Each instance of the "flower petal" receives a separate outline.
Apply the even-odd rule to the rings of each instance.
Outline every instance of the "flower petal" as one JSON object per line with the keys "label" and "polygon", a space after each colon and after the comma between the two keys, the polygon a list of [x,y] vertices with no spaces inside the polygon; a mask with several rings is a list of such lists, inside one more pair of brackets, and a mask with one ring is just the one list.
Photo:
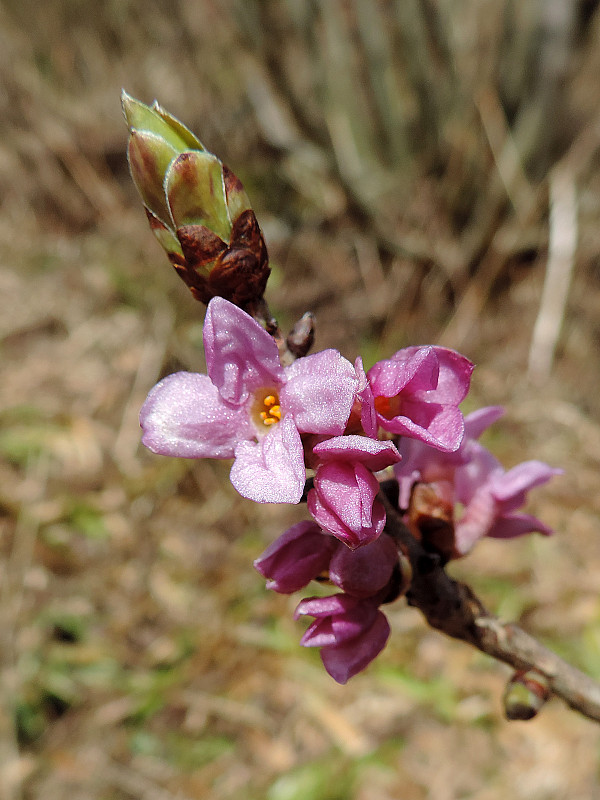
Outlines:
{"label": "flower petal", "polygon": [[435,402],[446,404],[458,404],[464,399],[468,392],[474,365],[470,360],[456,351],[446,348],[436,346],[432,348],[435,352],[439,366],[439,373],[437,386],[428,393]]}
{"label": "flower petal", "polygon": [[208,374],[224,399],[235,404],[241,404],[247,401],[251,392],[260,387],[278,387],[284,380],[284,373],[280,363],[277,345],[271,336],[251,317],[247,313],[223,298],[215,297],[209,303],[203,328],[206,360]]}
{"label": "flower petal", "polygon": [[[352,530],[357,531],[362,527],[364,514],[362,506],[367,499],[366,492],[370,489],[370,498],[371,505],[379,489],[379,485],[376,478],[363,467],[340,461],[336,461],[322,465],[318,470],[314,479],[314,487],[322,501],[333,511],[344,524]],[[357,479],[357,473],[360,468],[361,474],[360,486]]]}
{"label": "flower petal", "polygon": [[[357,637],[371,626],[377,613],[377,605],[372,601],[354,598],[342,594],[334,595],[341,610],[324,613],[324,609],[329,607],[331,598],[311,598],[308,603],[301,602],[296,610],[295,617],[306,614],[316,617],[316,621],[310,625],[302,637],[301,645],[307,647],[319,647],[338,644]],[[310,604],[315,608],[315,612],[307,610]],[[324,601],[319,607],[318,600]]]}
{"label": "flower petal", "polygon": [[337,435],[342,434],[348,420],[358,385],[358,381],[353,365],[336,350],[328,349],[315,354],[298,359],[285,368],[286,382],[280,392],[280,401],[285,412],[293,415],[299,431],[307,433]]}
{"label": "flower petal", "polygon": [[[364,626],[362,615],[352,613],[347,615],[332,616],[317,620],[308,627],[300,641],[301,646],[312,647],[336,646],[348,640],[354,640],[363,632]],[[374,613],[375,607],[370,605],[369,610]]]}
{"label": "flower petal", "polygon": [[154,452],[163,455],[190,458],[232,458],[236,445],[253,434],[253,428],[244,407],[233,406],[223,401],[216,388],[207,376],[194,373],[180,372],[166,377],[151,390],[140,412],[140,423],[143,430],[142,443]]}
{"label": "flower petal", "polygon": [[267,434],[257,442],[242,441],[235,450],[235,460],[230,473],[231,482],[242,496],[259,503],[299,503],[304,490],[305,478],[304,456],[301,440],[292,418],[288,416],[281,422],[273,426]]}
{"label": "flower petal", "polygon": [[319,443],[313,447],[313,453],[318,456],[320,461],[325,462],[337,460],[357,463],[361,463],[374,472],[382,470],[398,462],[401,457],[395,445],[390,441],[380,441],[358,435],[348,435],[331,438]]}
{"label": "flower petal", "polygon": [[357,598],[350,597],[347,595],[338,593],[338,594],[322,597],[312,597],[306,598],[299,603],[294,613],[295,620],[304,615],[312,616],[318,619],[334,615],[347,613],[356,607],[361,601]]}
{"label": "flower petal", "polygon": [[411,347],[396,352],[392,358],[378,362],[368,371],[367,376],[371,384],[375,397],[381,396],[391,398],[406,390],[410,393],[434,389],[437,385],[439,373],[439,367],[434,348],[430,347]]}
{"label": "flower petal", "polygon": [[465,418],[465,436],[470,439],[478,439],[486,429],[504,415],[505,411],[504,407],[500,406],[490,406],[484,407],[468,414]]}
{"label": "flower petal", "polygon": [[525,501],[524,493],[550,480],[553,476],[562,474],[562,470],[553,468],[543,462],[532,460],[518,464],[493,482],[492,493],[498,501],[504,503],[513,501],[517,503],[514,507],[522,506]]}
{"label": "flower petal", "polygon": [[371,627],[352,640],[333,646],[324,647],[321,651],[321,659],[326,670],[333,679],[340,684],[344,684],[352,677],[366,668],[371,661],[384,649],[390,634],[390,626],[384,614],[378,610]]}
{"label": "flower petal", "polygon": [[501,516],[496,521],[489,531],[488,536],[494,538],[502,539],[513,538],[529,533],[538,532],[544,535],[552,535],[554,531],[534,516],[522,513],[514,513]]}
{"label": "flower petal", "polygon": [[268,580],[267,587],[281,593],[292,593],[302,588],[328,568],[332,553],[337,549],[344,549],[334,537],[323,532],[319,526],[310,521],[302,521],[291,527],[266,549],[261,556],[254,561],[254,567]]}
{"label": "flower petal", "polygon": [[323,503],[315,489],[311,489],[308,493],[307,500],[307,507],[309,512],[323,530],[327,531],[349,547],[354,548],[358,547],[361,543],[358,535],[343,524],[336,514]]}
{"label": "flower petal", "polygon": [[379,423],[384,429],[393,433],[415,438],[437,449],[447,452],[454,452],[459,448],[464,436],[464,422],[462,414],[456,406],[443,406],[436,403],[411,399],[403,400],[402,408],[403,414],[390,419],[379,415]]}
{"label": "flower petal", "polygon": [[474,495],[461,517],[455,524],[455,544],[457,552],[464,555],[472,548],[477,541],[487,535],[497,518],[497,505],[488,488],[484,484]]}
{"label": "flower petal", "polygon": [[502,466],[492,453],[479,443],[473,440],[469,443],[468,450],[469,460],[457,469],[455,475],[455,488],[458,501],[464,505],[468,505],[475,494],[483,485],[495,485],[495,481],[503,476],[504,471]]}
{"label": "flower petal", "polygon": [[384,508],[375,498],[379,488],[378,480],[360,463],[354,465],[339,461],[334,461],[320,466],[314,480],[314,488],[309,491],[307,499],[308,511],[322,528],[331,533],[352,549],[363,546],[376,539],[382,532],[386,518]]}
{"label": "flower petal", "polygon": [[362,358],[358,356],[355,362],[355,369],[358,381],[357,396],[360,406],[361,422],[363,429],[368,437],[376,438],[378,429],[377,416],[375,410],[373,391],[364,369]]}

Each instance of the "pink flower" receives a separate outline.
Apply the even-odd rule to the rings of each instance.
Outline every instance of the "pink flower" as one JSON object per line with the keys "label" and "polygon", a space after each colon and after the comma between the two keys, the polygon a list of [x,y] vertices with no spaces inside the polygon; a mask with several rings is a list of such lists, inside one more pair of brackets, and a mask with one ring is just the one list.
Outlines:
{"label": "pink flower", "polygon": [[363,425],[372,426],[371,418],[374,410],[378,425],[388,432],[417,439],[438,449],[449,452],[457,450],[460,445],[464,431],[464,421],[458,406],[468,392],[473,365],[468,359],[452,350],[440,347],[429,346],[425,347],[410,347],[399,351],[390,359],[378,362],[367,373],[371,392],[360,386],[361,400],[369,406],[362,413]]}
{"label": "pink flower", "polygon": [[384,648],[390,633],[390,628],[385,616],[378,608],[377,602],[371,599],[362,599],[341,594],[327,597],[309,598],[300,602],[295,613],[295,618],[304,615],[314,616],[315,620],[306,631],[301,640],[303,647],[321,647],[321,658],[327,672],[340,684],[344,684],[353,676],[364,669]]}
{"label": "pink flower", "polygon": [[473,445],[478,437],[492,424],[502,416],[504,410],[501,406],[482,407],[464,418],[464,437],[458,449],[453,452],[444,452],[416,439],[402,438],[398,448],[403,460],[393,468],[400,487],[399,504],[402,509],[408,508],[412,488],[417,481],[425,483],[446,482],[454,483],[454,477],[457,469],[468,463]]}
{"label": "pink flower", "polygon": [[528,491],[546,482],[556,475],[562,474],[562,470],[553,468],[540,461],[526,461],[506,471],[490,452],[477,443],[473,443],[468,463],[456,471],[455,480],[456,499],[464,505],[464,512],[455,525],[455,548],[461,555],[467,553],[480,538],[487,536],[494,538],[512,538],[531,532],[538,532],[548,535],[552,533],[551,529],[534,516],[516,511],[525,504]]}
{"label": "pink flower", "polygon": [[180,372],[165,378],[151,390],[140,414],[144,444],[155,453],[188,458],[235,458],[230,475],[234,487],[244,496],[257,502],[299,502],[304,489],[305,471],[301,433],[334,435],[343,433],[353,403],[357,385],[355,370],[337,351],[330,349],[297,360],[288,367],[281,366],[277,347],[271,336],[244,311],[219,296],[210,301],[204,324],[204,342],[208,375]]}
{"label": "pink flower", "polygon": [[309,491],[307,500],[308,510],[319,525],[353,549],[365,545],[378,537],[384,528],[386,516],[383,506],[375,499],[379,489],[379,482],[373,473],[399,461],[400,457],[393,443],[380,441],[357,435],[347,435],[326,440],[313,447],[313,455],[320,460],[314,479],[314,488]]}
{"label": "pink flower", "polygon": [[420,441],[403,439],[398,447],[403,460],[393,468],[399,484],[399,505],[410,516],[414,501],[413,489],[416,483],[426,484],[439,500],[440,506],[452,508],[459,502],[464,508],[458,520],[448,519],[448,524],[454,525],[453,557],[466,554],[480,538],[487,536],[495,538],[510,538],[526,533],[536,531],[546,534],[553,533],[544,523],[531,515],[515,512],[525,504],[528,491],[563,472],[538,461],[525,462],[506,472],[500,463],[477,439],[504,412],[500,406],[481,408],[465,417],[465,435],[459,448],[453,453],[442,452]]}

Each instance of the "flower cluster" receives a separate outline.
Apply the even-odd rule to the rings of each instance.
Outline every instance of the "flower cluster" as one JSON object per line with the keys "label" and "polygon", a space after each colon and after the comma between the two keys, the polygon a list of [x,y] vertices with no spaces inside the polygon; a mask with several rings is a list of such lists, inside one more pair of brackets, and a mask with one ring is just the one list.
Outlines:
{"label": "flower cluster", "polygon": [[468,392],[473,365],[463,356],[442,346],[406,347],[365,371],[360,357],[352,364],[333,348],[308,356],[313,334],[311,314],[305,315],[286,338],[287,353],[281,362],[275,321],[269,318],[263,296],[270,270],[266,245],[241,181],[190,131],[156,102],[150,107],[123,92],[122,104],[129,131],[128,158],[132,177],[144,203],[152,231],[195,298],[208,305],[204,327],[207,375],[182,372],[167,376],[151,390],[140,414],[144,444],[156,453],[187,458],[232,459],[231,482],[242,496],[260,503],[298,503],[304,498],[312,520],[292,526],[254,564],[276,592],[294,593],[314,581],[336,587],[338,593],[301,600],[295,615],[315,618],[302,637],[302,645],[319,648],[326,670],[341,684],[363,669],[383,648],[391,631],[381,606],[397,598],[411,586],[411,566],[386,528],[386,511],[379,497],[382,478],[391,478],[399,498],[399,514],[406,532],[443,562],[465,555],[481,537],[511,538],[531,531],[551,532],[541,521],[520,511],[528,492],[560,471],[534,460],[507,470],[478,441],[480,434],[503,413],[500,408],[485,408],[464,418],[459,407]]}
{"label": "flower cluster", "polygon": [[343,683],[365,667],[385,647],[390,631],[386,617],[379,609],[380,605],[396,599],[404,588],[397,547],[386,533],[354,551],[315,523],[306,521],[293,526],[274,542],[254,563],[255,568],[267,579],[267,587],[281,593],[291,593],[303,588],[313,580],[324,579],[343,591],[332,596],[307,598],[298,605],[295,616],[308,615],[316,618],[302,637],[301,644],[308,647],[320,647],[322,660],[327,671],[338,683]]}
{"label": "flower cluster", "polygon": [[[302,645],[320,648],[325,669],[341,684],[361,670],[383,649],[389,635],[389,624],[380,607],[398,597],[410,584],[410,571],[391,537],[385,532],[386,512],[378,497],[382,476],[394,475],[398,483],[400,509],[408,529],[429,547],[447,559],[463,556],[480,536],[511,537],[533,530],[550,533],[536,518],[518,512],[529,490],[558,472],[539,462],[528,462],[506,472],[476,438],[502,413],[494,407],[463,417],[459,405],[468,392],[473,365],[464,356],[442,347],[408,347],[365,371],[360,357],[353,365],[333,348],[299,358],[283,366],[274,338],[241,308],[218,296],[209,302],[204,327],[207,375],[182,372],[166,377],[152,389],[140,414],[144,444],[156,453],[191,458],[233,459],[230,478],[240,495],[260,503],[298,503],[304,496],[312,519],[289,528],[254,564],[276,592],[293,593],[315,580],[338,588],[338,594],[302,599],[295,614],[315,618],[302,638]],[[455,520],[456,504],[462,505],[463,513]]]}

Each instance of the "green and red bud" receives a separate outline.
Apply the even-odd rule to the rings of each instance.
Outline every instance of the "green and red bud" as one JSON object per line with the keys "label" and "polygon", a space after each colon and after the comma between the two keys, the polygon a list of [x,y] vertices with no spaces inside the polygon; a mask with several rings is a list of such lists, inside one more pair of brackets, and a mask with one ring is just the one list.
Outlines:
{"label": "green and red bud", "polygon": [[242,307],[262,298],[270,271],[266,246],[256,218],[241,182],[217,157],[207,151],[198,138],[179,121],[155,103],[150,107],[122,92],[123,109],[130,131],[128,157],[131,174],[144,203],[151,228],[176,270],[198,300],[208,303],[212,297],[221,296]]}

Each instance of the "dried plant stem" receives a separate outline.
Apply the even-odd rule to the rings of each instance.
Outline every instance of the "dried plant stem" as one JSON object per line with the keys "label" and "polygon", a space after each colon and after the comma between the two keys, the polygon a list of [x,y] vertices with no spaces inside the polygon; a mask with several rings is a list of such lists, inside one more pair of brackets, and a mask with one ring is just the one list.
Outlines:
{"label": "dried plant stem", "polygon": [[[26,590],[26,576],[31,564],[39,525],[23,508],[18,517],[8,560],[0,584],[0,800],[20,800],[23,796],[23,779],[26,773],[23,769],[25,762],[19,751],[16,726],[15,705],[20,686],[20,678],[17,668],[19,653],[17,638],[20,615]],[[30,502],[44,495],[47,483],[47,462],[42,458],[31,466],[26,478],[27,484],[30,478],[33,491],[27,498]]]}
{"label": "dried plant stem", "polygon": [[426,551],[407,529],[393,505],[381,491],[381,498],[385,505],[387,517],[386,530],[410,562],[413,575],[407,598],[408,602],[421,611],[431,626],[449,636],[466,642],[492,657],[509,665],[516,670],[535,670],[547,679],[551,692],[572,708],[590,719],[600,722],[600,685],[552,652],[515,624],[503,622],[488,611],[469,587],[450,578],[437,558]]}
{"label": "dried plant stem", "polygon": [[577,197],[573,174],[567,169],[556,169],[550,175],[550,206],[548,259],[546,273],[539,311],[535,325],[529,355],[528,371],[529,377],[540,382],[544,381],[551,372],[554,355],[566,309],[568,294],[574,268],[578,238]]}

